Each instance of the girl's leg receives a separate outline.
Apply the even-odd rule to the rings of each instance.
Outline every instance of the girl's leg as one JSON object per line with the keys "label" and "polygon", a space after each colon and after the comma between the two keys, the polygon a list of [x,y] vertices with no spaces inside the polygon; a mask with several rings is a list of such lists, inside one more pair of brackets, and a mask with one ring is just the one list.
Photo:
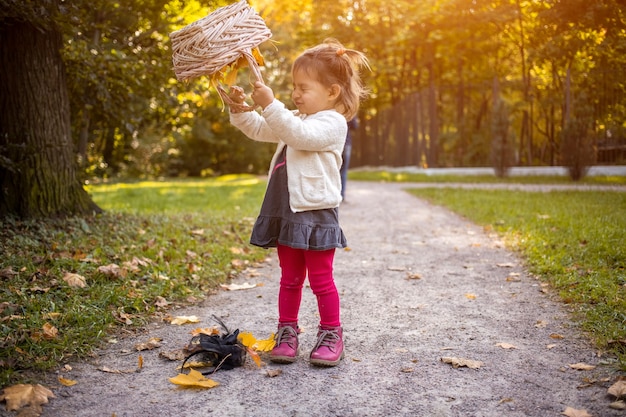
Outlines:
{"label": "girl's leg", "polygon": [[310,355],[310,363],[319,366],[337,366],[344,356],[343,333],[340,320],[340,302],[333,276],[333,264],[335,249],[325,251],[306,251],[305,255],[308,271],[308,275],[311,288],[317,298],[320,317],[320,324],[317,336],[317,342]]}
{"label": "girl's leg", "polygon": [[313,292],[317,298],[320,317],[320,325],[323,327],[337,327],[341,325],[340,318],[340,301],[333,275],[333,265],[335,249],[321,251],[304,251],[304,256],[306,260],[306,266],[308,270],[308,278]]}
{"label": "girl's leg", "polygon": [[276,343],[270,354],[270,361],[280,363],[291,363],[295,361],[297,356],[299,343],[298,338],[299,329],[297,324],[303,285],[306,273],[306,266],[304,260],[303,251],[291,248],[286,246],[278,245],[278,254],[281,270],[281,275],[278,304],[279,316],[279,320],[277,332],[275,338]]}
{"label": "girl's leg", "polygon": [[279,295],[278,299],[279,323],[297,323],[301,300],[303,286],[306,276],[306,267],[304,254],[303,250],[296,249],[278,244],[277,251],[281,269],[281,275]]}

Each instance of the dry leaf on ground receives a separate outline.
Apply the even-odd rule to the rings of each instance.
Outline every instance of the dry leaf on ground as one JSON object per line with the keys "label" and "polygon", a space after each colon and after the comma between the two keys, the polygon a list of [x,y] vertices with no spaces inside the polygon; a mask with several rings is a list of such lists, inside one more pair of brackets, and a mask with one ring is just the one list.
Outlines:
{"label": "dry leaf on ground", "polygon": [[186,387],[192,387],[211,388],[215,387],[219,385],[219,383],[213,380],[205,378],[202,373],[196,370],[191,369],[189,374],[179,374],[175,377],[168,379],[174,384]]}
{"label": "dry leaf on ground", "polygon": [[218,335],[220,334],[220,330],[216,327],[211,327],[209,328],[197,328],[191,331],[191,336],[196,336],[200,334],[203,334],[211,336],[214,335]]}
{"label": "dry leaf on ground", "polygon": [[274,348],[275,345],[274,334],[271,334],[268,338],[263,340],[259,340],[254,337],[252,333],[248,332],[241,332],[238,336],[238,340],[245,346],[257,351],[265,352],[270,351]]}
{"label": "dry leaf on ground", "polygon": [[59,376],[58,379],[58,380],[62,385],[67,386],[72,386],[76,384],[77,382],[77,381],[64,378]]}
{"label": "dry leaf on ground", "polygon": [[126,276],[127,274],[125,270],[124,270],[118,265],[114,263],[111,263],[111,264],[99,266],[97,269],[97,271],[107,276],[117,278],[122,278]]}
{"label": "dry leaf on ground", "polygon": [[148,340],[148,341],[143,343],[139,343],[135,345],[135,350],[138,351],[147,350],[151,350],[156,348],[161,347],[161,343],[162,339],[157,337],[153,337],[149,339]]}
{"label": "dry leaf on ground", "polygon": [[160,352],[158,357],[163,358],[172,361],[180,361],[185,359],[187,355],[182,349],[178,349],[178,350],[169,351],[165,352]]}
{"label": "dry leaf on ground", "polygon": [[246,282],[242,284],[231,284],[225,285],[227,284],[221,284],[220,286],[225,289],[231,291],[250,289],[254,288],[259,284],[251,284]]}
{"label": "dry leaf on ground", "polygon": [[610,408],[620,410],[625,410],[626,408],[626,402],[622,400],[620,400],[618,401],[612,402],[609,406]]}
{"label": "dry leaf on ground", "polygon": [[18,275],[18,272],[13,271],[12,267],[5,267],[7,268],[0,269],[0,278],[7,279],[9,279],[16,275]]}
{"label": "dry leaf on ground", "polygon": [[388,266],[388,268],[386,268],[390,271],[397,271],[399,272],[406,271],[406,267],[400,266]]}
{"label": "dry leaf on ground", "polygon": [[497,263],[496,266],[503,268],[511,268],[515,266],[515,264],[513,263],[507,262],[509,263]]}
{"label": "dry leaf on ground", "polygon": [[200,319],[196,316],[177,316],[171,320],[170,324],[181,325],[191,323],[196,323],[200,322]]}
{"label": "dry leaf on ground", "polygon": [[619,399],[622,397],[626,397],[626,380],[619,380],[610,387],[608,389],[608,394],[609,394]]}
{"label": "dry leaf on ground", "polygon": [[267,370],[267,376],[270,377],[274,377],[278,376],[282,374],[282,369],[271,369]]}
{"label": "dry leaf on ground", "polygon": [[102,366],[97,368],[96,369],[102,372],[116,374],[125,374],[136,373],[138,369],[126,370],[113,369],[106,366]]}
{"label": "dry leaf on ground", "polygon": [[163,308],[168,306],[170,304],[165,298],[161,296],[157,296],[155,299],[155,301],[154,305],[157,307]]}
{"label": "dry leaf on ground", "polygon": [[597,366],[584,363],[578,363],[574,364],[569,364],[569,367],[573,369],[580,370],[591,370],[597,368],[595,367]]}
{"label": "dry leaf on ground", "polygon": [[500,347],[503,349],[515,349],[517,348],[515,345],[507,343],[501,342],[499,343],[497,343],[496,346]]}
{"label": "dry leaf on ground", "polygon": [[63,278],[63,279],[70,287],[74,288],[78,287],[79,288],[83,288],[87,286],[86,279],[82,276],[78,274],[72,273],[66,273]]}
{"label": "dry leaf on ground", "polygon": [[52,340],[58,337],[58,329],[54,326],[47,322],[43,325],[42,329],[43,333],[43,338],[47,340]]}
{"label": "dry leaf on ground", "polygon": [[585,411],[587,410],[581,410],[575,409],[571,407],[566,407],[566,408],[561,414],[566,416],[569,417],[594,417]]}
{"label": "dry leaf on ground", "polygon": [[450,364],[455,368],[462,367],[467,367],[473,369],[479,369],[483,364],[483,362],[469,359],[452,357],[442,357],[441,360],[442,362]]}
{"label": "dry leaf on ground", "polygon": [[18,384],[4,388],[3,392],[0,396],[0,401],[6,401],[6,409],[9,411],[15,411],[23,408],[24,407],[32,407],[36,410],[40,410],[41,406],[48,403],[48,398],[55,398],[54,394],[47,388],[39,384]]}

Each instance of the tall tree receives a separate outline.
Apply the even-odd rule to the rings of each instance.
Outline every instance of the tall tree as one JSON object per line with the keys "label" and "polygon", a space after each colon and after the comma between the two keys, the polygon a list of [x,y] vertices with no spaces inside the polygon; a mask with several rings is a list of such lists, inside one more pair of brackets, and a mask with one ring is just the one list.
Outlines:
{"label": "tall tree", "polygon": [[77,175],[77,167],[71,134],[69,97],[67,92],[65,68],[60,52],[63,45],[63,37],[54,20],[59,10],[59,0],[49,0],[38,3],[3,0],[0,4],[0,126],[0,216],[15,215],[21,217],[34,217],[76,214],[99,210],[82,186]]}

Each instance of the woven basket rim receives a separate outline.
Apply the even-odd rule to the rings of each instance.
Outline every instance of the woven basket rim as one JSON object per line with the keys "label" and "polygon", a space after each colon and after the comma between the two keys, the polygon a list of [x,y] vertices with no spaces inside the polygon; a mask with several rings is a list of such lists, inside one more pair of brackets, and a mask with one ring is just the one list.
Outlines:
{"label": "woven basket rim", "polygon": [[[226,66],[249,54],[262,43],[271,38],[272,34],[259,14],[244,0],[217,9],[205,16],[170,34],[172,45],[172,60],[175,74],[179,80],[186,80],[203,75],[212,75],[219,71]],[[256,65],[256,61],[248,59],[252,66]]]}

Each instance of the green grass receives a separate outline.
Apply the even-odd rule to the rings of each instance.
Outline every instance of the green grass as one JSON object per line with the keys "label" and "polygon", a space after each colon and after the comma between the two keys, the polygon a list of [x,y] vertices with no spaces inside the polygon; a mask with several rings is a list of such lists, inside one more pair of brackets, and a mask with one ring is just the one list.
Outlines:
{"label": "green grass", "polygon": [[[97,345],[122,327],[135,328],[154,318],[167,315],[167,308],[157,307],[160,296],[173,306],[191,304],[200,300],[222,283],[235,271],[266,256],[266,252],[247,243],[252,223],[258,211],[266,185],[252,176],[197,180],[107,184],[87,187],[95,202],[107,211],[103,214],[89,218],[37,221],[3,220],[0,224],[0,280],[0,386],[18,382],[37,381],[39,374],[71,359],[84,357]],[[89,285],[84,288],[71,287],[62,279],[67,272],[82,275]],[[114,277],[98,271],[98,267],[115,264],[125,269],[124,276]],[[47,323],[59,330],[56,337],[47,337],[43,329]]]}
{"label": "green grass", "polygon": [[503,236],[510,247],[520,252],[530,271],[552,286],[564,301],[580,314],[582,326],[597,343],[600,348],[610,350],[618,356],[622,369],[626,368],[626,192],[526,192],[499,190],[425,189],[411,189],[412,193],[435,204],[447,207],[489,230],[494,230]]}
{"label": "green grass", "polygon": [[[512,176],[504,178],[499,178],[494,175],[452,175],[454,174],[429,175],[422,173],[395,172],[387,171],[350,171],[349,176],[350,180],[371,181],[405,182],[432,183],[500,183],[523,184],[572,184],[573,182],[567,176],[546,176],[540,175],[516,176]],[[577,183],[581,184],[626,185],[626,177],[620,176],[587,176]]]}

